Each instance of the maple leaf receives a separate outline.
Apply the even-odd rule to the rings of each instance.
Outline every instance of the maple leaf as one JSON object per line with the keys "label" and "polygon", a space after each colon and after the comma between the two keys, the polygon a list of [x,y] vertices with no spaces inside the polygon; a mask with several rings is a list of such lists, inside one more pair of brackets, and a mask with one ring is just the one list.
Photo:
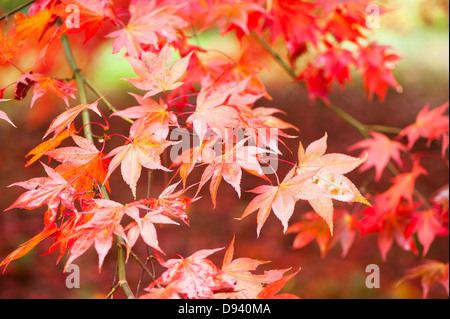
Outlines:
{"label": "maple leaf", "polygon": [[351,73],[350,66],[357,63],[353,56],[352,52],[346,49],[337,47],[331,47],[319,56],[314,63],[315,68],[323,68],[324,76],[331,81],[332,79],[336,79],[343,89],[346,81],[351,82]]}
{"label": "maple leaf", "polygon": [[129,57],[126,58],[139,78],[124,78],[138,89],[148,92],[144,95],[144,99],[155,95],[162,92],[173,90],[181,86],[184,82],[178,82],[187,69],[192,52],[177,61],[172,66],[172,53],[168,44],[166,44],[157,55],[151,52],[144,52],[140,59]]}
{"label": "maple leaf", "polygon": [[294,176],[295,172],[295,166],[286,176],[284,180],[277,186],[269,186],[267,185],[259,186],[249,192],[251,192],[259,194],[248,205],[240,219],[242,219],[258,209],[257,222],[257,236],[259,237],[260,231],[272,209],[279,220],[282,222],[285,233],[288,227],[288,222],[294,211],[295,204],[299,199],[308,200],[314,199],[322,196],[322,192],[315,185],[308,182],[318,171],[310,171],[298,174]]}
{"label": "maple leaf", "polygon": [[130,130],[138,131],[141,126],[148,128],[151,125],[155,125],[155,131],[159,131],[160,138],[166,138],[169,132],[170,126],[179,126],[176,114],[168,110],[167,104],[161,98],[158,103],[152,99],[146,99],[136,94],[130,93],[139,103],[139,106],[134,106],[114,113],[110,116],[117,116],[132,119],[137,119],[139,120],[134,122]]}
{"label": "maple leaf", "polygon": [[246,146],[247,139],[245,139],[235,144],[233,143],[225,142],[224,150],[222,155],[216,156],[211,160],[207,161],[209,164],[202,175],[197,194],[206,182],[211,179],[210,188],[211,197],[214,208],[216,205],[216,200],[218,188],[222,178],[234,188],[240,198],[241,192],[240,184],[242,176],[242,169],[254,173],[255,175],[262,176],[263,174],[257,155],[267,151],[263,149],[253,146]]}
{"label": "maple leaf", "polygon": [[21,46],[18,37],[17,33],[15,28],[11,28],[7,33],[6,38],[2,29],[0,32],[0,65],[4,65],[10,63],[11,59],[19,52]]}
{"label": "maple leaf", "polygon": [[[146,244],[151,247],[159,251],[164,254],[163,250],[159,246],[156,229],[154,224],[173,224],[180,225],[173,221],[168,217],[162,214],[162,211],[149,210],[146,214],[140,221],[140,225],[135,221],[134,221],[128,225],[125,229],[126,232],[128,229],[127,237],[130,247],[133,247],[137,240],[140,235]],[[144,206],[139,207],[143,209],[149,209]]]}
{"label": "maple leaf", "polygon": [[332,33],[335,38],[340,42],[347,40],[357,43],[358,38],[366,38],[366,36],[362,33],[363,29],[367,29],[366,24],[366,10],[367,4],[363,3],[339,3],[329,15],[327,23],[324,31]]}
{"label": "maple leaf", "polygon": [[361,212],[363,216],[359,222],[358,228],[362,236],[363,236],[369,233],[378,233],[377,244],[384,262],[395,240],[399,247],[407,251],[411,251],[416,254],[418,253],[415,241],[411,234],[411,214],[420,206],[417,202],[412,205],[406,204],[400,204],[398,207],[392,208],[388,206],[386,198],[380,195],[377,195],[374,206],[366,208]]}
{"label": "maple leaf", "polygon": [[428,251],[430,246],[434,240],[437,235],[441,236],[449,234],[448,219],[446,224],[443,216],[439,212],[439,211],[433,208],[431,208],[424,211],[417,211],[413,213],[411,217],[412,221],[409,227],[408,231],[412,233],[417,232],[419,241],[423,246],[423,250],[422,255],[425,256]]}
{"label": "maple leaf", "polygon": [[196,298],[213,298],[215,292],[222,290],[233,290],[236,280],[215,266],[207,257],[214,253],[223,249],[222,247],[217,249],[206,249],[198,251],[186,258],[179,257],[165,261],[157,257],[159,262],[163,267],[168,268],[157,280],[154,284],[166,285],[175,284],[179,286],[181,292],[189,299]]}
{"label": "maple leaf", "polygon": [[149,205],[150,208],[154,210],[161,211],[164,215],[181,219],[185,224],[189,225],[189,220],[186,211],[191,202],[195,201],[199,198],[181,198],[187,190],[187,187],[175,192],[176,187],[182,182],[180,181],[167,187],[161,193],[156,199],[150,198],[139,200],[144,205]]}
{"label": "maple leaf", "polygon": [[179,172],[181,179],[182,177],[183,185],[185,188],[188,175],[191,173],[197,163],[206,162],[211,162],[211,158],[214,158],[214,152],[212,149],[213,145],[217,142],[217,137],[210,136],[210,139],[203,141],[200,146],[195,146],[184,151],[175,158],[172,162],[169,168],[175,167],[180,165]]}
{"label": "maple leaf", "polygon": [[141,45],[152,45],[157,48],[159,37],[163,38],[169,43],[174,42],[177,38],[177,31],[187,26],[187,22],[176,13],[181,5],[175,6],[166,6],[158,8],[156,1],[152,1],[132,0],[129,6],[129,10],[131,17],[125,28],[108,34],[107,37],[111,37],[115,38],[113,44],[113,54],[120,52],[122,48],[126,48],[128,55],[134,58],[140,58],[143,51]]}
{"label": "maple leaf", "polygon": [[[55,169],[63,178],[72,183],[72,185],[78,192],[83,194],[83,199],[86,198],[85,193],[92,191],[96,183],[104,180],[108,170],[108,166],[104,159],[105,155],[96,148],[94,144],[87,139],[77,135],[72,135],[72,138],[78,147],[67,147],[49,151],[48,150],[45,154],[62,163]],[[104,185],[109,188],[108,182]],[[89,195],[93,196],[94,194]]]}
{"label": "maple leaf", "polygon": [[361,172],[375,166],[376,173],[375,180],[379,181],[385,168],[391,159],[395,161],[400,166],[402,166],[402,162],[400,156],[400,151],[406,151],[406,147],[402,144],[396,141],[393,141],[383,134],[376,132],[370,132],[372,138],[361,141],[353,145],[349,148],[350,150],[357,149],[364,149],[367,154],[367,159],[360,168]]}
{"label": "maple leaf", "polygon": [[85,213],[88,214],[93,214],[93,217],[86,223],[74,229],[72,236],[77,238],[71,248],[69,257],[66,263],[65,268],[73,262],[77,258],[83,254],[94,244],[99,257],[99,271],[101,268],[105,257],[111,248],[114,234],[121,237],[125,240],[127,247],[130,247],[123,228],[120,224],[124,214],[130,217],[140,225],[139,209],[135,204],[123,205],[115,201],[103,199],[93,199],[97,207]]}
{"label": "maple leaf", "polygon": [[35,38],[40,40],[49,27],[55,23],[57,18],[50,9],[45,9],[27,17],[25,14],[19,12],[14,15],[14,20],[17,26],[16,29],[18,38],[21,40],[28,38],[31,34]]}
{"label": "maple leaf", "polygon": [[229,127],[236,127],[237,111],[232,107],[224,104],[231,93],[235,90],[235,86],[225,86],[220,86],[213,89],[202,87],[202,88],[197,97],[195,112],[187,118],[186,122],[192,124],[194,131],[199,137],[201,142],[203,142],[208,130],[211,130],[225,141]]}
{"label": "maple leaf", "polygon": [[265,271],[264,274],[259,275],[253,273],[259,266],[267,263],[270,261],[261,261],[245,257],[241,258],[233,259],[235,238],[234,236],[225,254],[222,266],[222,270],[236,279],[235,289],[237,292],[224,293],[224,296],[228,294],[238,299],[255,299],[263,289],[264,285],[272,283],[281,278],[288,269],[282,270],[273,270]]}
{"label": "maple leaf", "polygon": [[55,217],[60,203],[65,207],[76,211],[73,201],[77,193],[70,183],[68,182],[59,174],[53,169],[42,163],[45,171],[49,177],[34,178],[24,182],[14,183],[8,186],[19,186],[29,190],[18,197],[19,198],[10,206],[5,210],[9,210],[15,208],[34,209],[46,204],[51,212],[52,211],[54,215],[52,221]]}
{"label": "maple leaf", "polygon": [[372,42],[366,46],[360,48],[358,59],[359,67],[362,71],[364,80],[364,85],[365,89],[368,93],[368,98],[372,100],[375,93],[376,93],[381,101],[384,101],[387,93],[388,86],[393,87],[397,92],[401,92],[402,89],[395,79],[393,72],[396,62],[401,58],[397,54],[388,52],[392,49],[388,46],[379,45],[377,42]]}
{"label": "maple leaf", "polygon": [[[8,116],[4,111],[0,110],[0,119],[4,120],[11,124],[12,126],[16,127],[13,122],[12,122]],[[0,102],[3,101],[5,100],[0,100]]]}
{"label": "maple leaf", "polygon": [[[48,254],[54,251],[59,247],[60,254],[57,263],[62,259],[65,254],[68,248],[71,247],[77,238],[78,232],[75,232],[75,229],[80,226],[87,223],[94,216],[91,214],[79,214],[73,213],[67,214],[66,210],[66,214],[68,217],[60,226],[55,234],[55,241],[50,247],[44,255]],[[86,212],[95,207],[84,207]],[[96,206],[95,203],[92,205]]]}
{"label": "maple leaf", "polygon": [[332,89],[332,84],[335,79],[339,84],[343,90],[345,87],[345,82],[347,81],[351,82],[351,73],[350,66],[357,63],[351,51],[337,47],[331,47],[319,55],[316,60],[308,65],[297,78],[305,82],[307,86],[310,99],[311,101],[318,97],[329,103],[327,95]]}
{"label": "maple leaf", "polygon": [[357,217],[353,215],[346,211],[337,210],[337,216],[335,224],[335,235],[333,236],[332,243],[330,243],[330,246],[333,246],[335,241],[336,243],[338,240],[341,246],[342,250],[341,256],[344,257],[348,254],[348,252],[355,241],[358,228],[358,221]]}
{"label": "maple leaf", "polygon": [[19,79],[19,81],[24,82],[31,82],[34,87],[33,92],[33,97],[31,101],[31,108],[32,108],[36,100],[42,96],[48,91],[63,99],[67,107],[69,107],[68,97],[75,99],[74,93],[77,89],[67,82],[57,79],[51,78],[47,76],[41,74],[33,73],[28,73],[23,75]]}
{"label": "maple leaf", "polygon": [[248,15],[254,12],[257,12],[265,14],[266,10],[258,4],[247,1],[237,0],[228,0],[224,1],[213,1],[205,10],[205,14],[204,25],[201,31],[205,29],[213,23],[217,24],[222,36],[236,28],[240,31],[247,35],[250,33],[248,27]]}
{"label": "maple leaf", "polygon": [[60,145],[64,140],[76,133],[75,125],[72,123],[68,130],[64,130],[55,135],[54,138],[46,140],[30,151],[26,156],[27,157],[33,155],[33,157],[26,163],[25,167],[29,166],[41,158],[46,152],[54,149]]}
{"label": "maple leaf", "polygon": [[38,234],[29,240],[24,243],[20,245],[20,247],[16,249],[12,252],[0,263],[0,267],[4,266],[3,273],[5,272],[10,262],[11,262],[22,257],[32,250],[33,248],[45,239],[54,234],[58,229],[53,223],[51,227],[46,227]]}
{"label": "maple leaf", "polygon": [[446,134],[448,137],[449,127],[449,116],[444,114],[449,106],[449,102],[447,102],[442,105],[431,110],[429,110],[430,105],[426,104],[424,108],[418,113],[415,123],[407,127],[400,132],[399,137],[403,137],[406,136],[408,140],[408,148],[411,149],[419,138],[420,137],[428,138],[428,146],[432,140],[443,138]]}
{"label": "maple leaf", "polygon": [[265,26],[271,30],[271,41],[273,45],[280,37],[283,37],[287,45],[290,55],[297,55],[298,48],[303,46],[307,43],[317,45],[320,32],[320,28],[318,24],[317,19],[312,13],[318,7],[316,3],[304,1],[292,0],[272,0],[271,10],[268,17],[265,22]]}
{"label": "maple leaf", "polygon": [[394,211],[404,198],[411,204],[415,186],[415,181],[420,175],[427,174],[427,171],[421,167],[418,161],[415,161],[411,172],[404,173],[400,174],[392,179],[393,185],[386,191],[379,195],[386,200],[386,206]]}
{"label": "maple leaf", "polygon": [[324,219],[319,216],[314,212],[306,212],[303,216],[303,220],[300,221],[291,225],[286,231],[286,234],[297,233],[294,239],[293,244],[293,249],[300,249],[304,247],[310,243],[315,240],[319,246],[322,259],[331,247],[331,235],[328,224],[326,223]]}
{"label": "maple leaf", "polygon": [[423,293],[421,298],[426,299],[429,291],[432,285],[437,282],[441,284],[445,289],[448,296],[449,292],[449,263],[444,263],[439,261],[433,260],[425,260],[424,264],[409,269],[407,275],[402,278],[396,285],[399,285],[406,280],[411,280],[416,278],[420,278]]}
{"label": "maple leaf", "polygon": [[61,3],[55,6],[55,13],[64,20],[68,18],[71,11],[67,10],[68,6],[76,6],[79,11],[79,27],[73,27],[69,26],[65,23],[60,26],[60,34],[64,34],[68,32],[78,32],[85,31],[85,43],[96,34],[103,26],[105,21],[108,20],[117,25],[115,11],[113,3],[111,0],[98,0],[94,1],[88,0],[60,0]]}
{"label": "maple leaf", "polygon": [[120,165],[123,179],[130,187],[135,198],[136,198],[136,185],[141,173],[142,166],[149,169],[161,169],[159,170],[170,171],[161,164],[160,156],[168,146],[175,144],[175,142],[168,141],[146,130],[142,130],[128,143],[114,149],[107,154],[107,158],[112,157],[105,181],[109,178],[113,171]]}
{"label": "maple leaf", "polygon": [[101,117],[101,114],[97,107],[98,103],[98,100],[91,104],[81,104],[77,106],[69,108],[61,114],[56,117],[52,122],[49,128],[46,132],[43,138],[47,137],[50,133],[54,133],[54,138],[65,129],[69,130],[72,123],[79,114],[85,110],[89,109],[93,111]]}
{"label": "maple leaf", "polygon": [[277,294],[287,283],[290,280],[295,276],[297,275],[300,270],[299,268],[297,271],[290,275],[285,276],[276,281],[273,282],[264,287],[264,289],[258,294],[257,299],[298,299],[300,298],[292,294],[282,293],[284,294]]}
{"label": "maple leaf", "polygon": [[[0,110],[0,119],[4,120],[11,124],[12,126],[16,127],[13,122],[12,122],[8,116],[4,111]],[[0,102],[9,101],[9,99],[0,99]]]}
{"label": "maple leaf", "polygon": [[332,199],[347,202],[360,202],[370,206],[370,204],[360,193],[356,187],[344,174],[353,170],[366,160],[367,156],[363,158],[355,158],[347,155],[335,153],[326,154],[327,144],[327,133],[322,138],[311,143],[305,150],[301,142],[299,143],[298,158],[299,159],[297,172],[302,173],[314,170],[318,170],[310,183],[317,185],[323,195],[322,197],[313,198],[308,201],[315,211],[322,217],[323,217],[329,226],[331,234],[333,234],[333,206]]}
{"label": "maple leaf", "polygon": [[327,103],[329,103],[329,100],[327,96],[328,92],[330,91],[331,81],[330,79],[326,77],[323,69],[318,69],[312,64],[305,68],[302,72],[297,78],[297,79],[305,82],[307,86],[308,90],[308,94],[311,101],[312,101],[318,97],[325,101]]}

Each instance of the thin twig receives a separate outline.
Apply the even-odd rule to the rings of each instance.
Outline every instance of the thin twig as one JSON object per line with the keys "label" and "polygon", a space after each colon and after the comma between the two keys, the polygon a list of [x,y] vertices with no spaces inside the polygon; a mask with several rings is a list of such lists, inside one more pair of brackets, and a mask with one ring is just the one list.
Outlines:
{"label": "thin twig", "polygon": [[[81,104],[87,104],[87,96],[85,88],[85,82],[82,76],[81,70],[79,68],[74,58],[73,54],[67,35],[62,35],[61,38],[62,45],[65,53],[66,59],[70,67],[74,74],[78,89]],[[94,141],[91,125],[87,125],[91,122],[90,119],[90,115],[88,109],[82,111],[82,117],[84,128],[83,127],[85,137],[91,142],[93,143]]]}
{"label": "thin twig", "polygon": [[[85,87],[85,79],[74,58],[67,35],[62,35],[61,40],[67,61],[74,74],[77,84],[81,103],[87,104],[87,97]],[[126,279],[126,250],[124,247],[125,243],[124,239],[116,235],[116,239],[118,243],[118,254],[117,269],[118,281],[117,283],[124,292],[128,299],[133,299],[135,298]],[[92,128],[90,124],[90,116],[87,110],[83,110],[82,117],[84,128],[84,134],[86,138],[93,142]],[[105,199],[109,199],[109,196],[104,185],[100,187],[100,191]],[[114,293],[115,289],[111,292]]]}
{"label": "thin twig", "polygon": [[0,17],[0,21],[1,21],[8,18],[10,16],[32,4],[37,0],[31,0],[27,2],[6,13]]}
{"label": "thin twig", "polygon": [[[145,264],[134,252],[130,250],[130,254],[133,258],[141,267],[146,274],[150,277],[152,281],[156,281],[156,279],[152,272],[151,272]],[[118,245],[122,245],[125,249],[125,245],[120,244]]]}
{"label": "thin twig", "polygon": [[[370,130],[379,129],[388,130],[392,133],[399,134],[399,129],[381,126],[371,126],[365,125],[339,107],[330,103],[328,103],[321,99],[319,99],[320,104],[324,107],[332,111],[342,119],[358,130],[361,135],[365,138],[370,138]],[[297,80],[297,76],[295,72],[281,56],[263,39],[256,33],[252,32],[251,34],[253,38],[255,38],[270,54],[281,67],[294,79],[296,83],[300,85],[304,88],[303,83]],[[425,206],[429,208],[430,204],[427,202],[426,197],[422,194],[414,187],[414,194],[423,202]],[[394,176],[398,176],[400,173],[391,162],[386,166],[391,172]]]}

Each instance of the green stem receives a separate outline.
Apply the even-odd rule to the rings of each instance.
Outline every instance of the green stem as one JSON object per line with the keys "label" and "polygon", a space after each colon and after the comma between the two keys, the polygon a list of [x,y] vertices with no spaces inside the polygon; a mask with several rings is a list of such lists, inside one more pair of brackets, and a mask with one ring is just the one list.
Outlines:
{"label": "green stem", "polygon": [[[73,54],[67,35],[63,35],[61,38],[62,45],[65,53],[66,59],[74,75],[77,85],[80,99],[80,103],[87,104],[87,95],[86,93],[84,77],[81,72],[74,58]],[[85,137],[91,142],[93,143],[94,141],[91,124],[89,126],[90,120],[90,115],[87,109],[82,112],[82,117],[84,128],[83,127]]]}
{"label": "green stem", "polygon": [[34,3],[37,0],[31,0],[21,5],[10,11],[6,13],[0,17],[0,21],[1,21],[5,19],[19,11]]}
{"label": "green stem", "polygon": [[[358,130],[363,137],[367,138],[371,137],[370,136],[369,132],[365,125],[360,122],[359,121],[336,105],[329,104],[324,101],[319,99],[320,104],[324,107],[331,110],[336,114],[342,119]],[[304,88],[303,83],[297,80],[297,75],[288,63],[263,39],[256,33],[252,32],[251,34],[259,43],[264,49],[270,53],[270,54],[275,60],[296,83],[300,85]]]}
{"label": "green stem", "polygon": [[[87,104],[87,96],[85,88],[86,83],[86,79],[79,68],[73,55],[68,38],[65,34],[61,38],[63,48],[65,53],[66,59],[70,67],[74,74],[77,83],[81,104]],[[118,243],[118,284],[124,292],[128,299],[133,299],[135,298],[126,279],[126,251],[124,239],[119,236],[115,236]],[[92,142],[94,142],[91,125],[90,124],[90,116],[87,110],[82,112],[82,117],[84,128],[84,136]],[[103,184],[99,190],[105,199],[109,199],[108,192]]]}
{"label": "green stem", "polygon": [[[398,134],[401,130],[397,128],[375,125],[369,126],[362,123],[339,107],[330,103],[329,104],[321,99],[319,99],[320,104],[333,112],[352,126],[365,138],[370,138],[370,130],[376,130],[383,131],[387,133],[391,133]],[[263,39],[256,33],[252,32],[251,34],[261,45],[275,60],[293,79],[298,84],[304,88],[304,84],[297,80],[297,76],[294,71],[284,59]],[[425,196],[416,189],[414,189],[414,193],[423,203],[428,209],[430,206]],[[398,176],[400,173],[391,162],[386,166],[394,176]]]}
{"label": "green stem", "polygon": [[[96,96],[102,100],[110,111],[114,113],[118,111],[117,110],[107,98],[92,84],[92,82],[82,74],[83,79],[86,85]],[[127,118],[121,117],[122,119],[131,124],[135,123],[134,122],[133,120]]]}
{"label": "green stem", "polygon": [[366,125],[366,126],[369,130],[378,132],[382,133],[393,134],[397,135],[403,130],[401,129],[396,127],[392,127],[383,125]]}

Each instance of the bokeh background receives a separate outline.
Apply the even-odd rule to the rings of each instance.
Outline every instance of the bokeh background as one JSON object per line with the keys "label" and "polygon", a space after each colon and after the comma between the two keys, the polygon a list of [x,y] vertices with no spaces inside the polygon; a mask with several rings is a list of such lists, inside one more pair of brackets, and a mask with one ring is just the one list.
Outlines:
{"label": "bokeh background", "polygon": [[[383,263],[376,244],[376,235],[369,235],[356,242],[344,259],[339,246],[335,247],[323,258],[315,241],[301,250],[292,250],[293,235],[283,235],[281,223],[272,215],[263,227],[260,238],[256,238],[256,219],[254,215],[240,221],[233,219],[240,216],[254,195],[243,192],[241,200],[229,185],[223,182],[220,187],[217,208],[213,209],[207,192],[202,193],[203,197],[189,208],[190,226],[169,226],[159,229],[159,240],[168,257],[180,254],[186,257],[199,249],[226,247],[236,235],[235,257],[248,257],[273,261],[260,269],[277,268],[302,268],[299,274],[287,284],[284,290],[305,298],[421,298],[420,281],[408,281],[400,285],[395,285],[408,268],[416,265],[423,259],[400,248],[395,244]],[[434,108],[449,100],[449,0],[393,0],[384,2],[391,11],[383,16],[374,37],[383,43],[392,45],[403,58],[395,70],[395,74],[403,89],[402,94],[390,90],[385,102],[367,100],[363,95],[363,86],[358,76],[354,76],[354,83],[343,92],[337,88],[330,96],[332,101],[364,123],[404,127],[414,122],[417,113],[427,103]],[[24,168],[26,154],[39,143],[49,124],[49,120],[63,110],[64,104],[49,95],[44,96],[33,109],[29,109],[30,94],[24,101],[1,104],[18,128],[14,128],[4,122],[0,123],[0,260],[22,243],[39,233],[43,226],[43,210],[15,210],[3,212],[23,191],[20,187],[7,188],[10,184],[43,175],[42,167],[38,164]],[[103,298],[109,291],[113,282],[116,256],[114,248],[106,258],[102,271],[98,273],[96,252],[92,249],[74,262],[81,268],[81,289],[68,289],[65,284],[67,274],[63,273],[64,260],[57,264],[58,254],[54,253],[41,257],[52,243],[50,239],[44,241],[24,257],[11,263],[5,273],[0,276],[0,298]],[[360,140],[359,133],[331,112],[309,101],[307,92],[292,82],[276,64],[267,60],[270,70],[263,73],[262,78],[273,101],[261,100],[257,105],[278,107],[289,115],[281,117],[298,127],[300,140],[306,145],[328,133],[328,151],[360,155],[346,151],[349,146]],[[126,92],[137,91],[127,82],[118,79],[134,76],[128,63],[121,58],[123,54],[112,55],[110,40],[101,46],[94,46],[95,38],[83,46],[74,45],[76,59],[87,75],[108,98],[120,109],[133,105],[134,101]],[[419,178],[417,186],[425,195],[449,182],[446,169],[431,161],[423,163],[429,170],[429,176]],[[222,40],[216,32],[210,32],[198,37],[201,45],[225,51],[236,58],[239,54],[239,48],[230,36]],[[363,191],[385,190],[388,185],[369,183],[375,175],[373,170],[362,173],[353,172],[348,175]],[[449,237],[439,237],[432,245],[426,258],[448,261]],[[116,173],[112,178],[112,198],[122,202],[132,201],[131,192]],[[367,264],[379,264],[381,273],[381,288],[368,290],[365,285]],[[131,258],[126,268],[131,287],[136,288],[142,274],[141,268]],[[167,176],[155,172],[152,182],[151,195],[156,197],[162,189]],[[429,298],[447,298],[445,290],[437,284],[430,289]],[[21,3],[13,0],[0,0],[0,15]],[[310,206],[298,202],[291,223],[295,223]],[[4,86],[15,75],[4,68],[0,68],[0,86]],[[249,177],[242,180],[242,190],[251,189],[260,184],[259,180]],[[111,126],[126,134],[128,128],[119,120],[111,119]],[[146,194],[146,175],[142,174],[139,184],[138,197]],[[139,241],[134,250],[143,260],[147,255],[146,249]],[[220,266],[224,251],[210,257]],[[295,156],[285,149],[285,159],[295,161]],[[288,141],[287,145],[296,153],[297,142]],[[149,277],[143,276],[141,289],[149,285]],[[71,76],[67,69],[60,69],[61,77]],[[61,54],[55,53],[51,59],[65,59]],[[154,262],[155,271],[160,272],[162,268]],[[280,166],[280,177],[287,167]],[[114,298],[124,297],[119,290]],[[194,182],[199,177],[194,175],[189,179]],[[356,207],[346,205],[351,210]]]}

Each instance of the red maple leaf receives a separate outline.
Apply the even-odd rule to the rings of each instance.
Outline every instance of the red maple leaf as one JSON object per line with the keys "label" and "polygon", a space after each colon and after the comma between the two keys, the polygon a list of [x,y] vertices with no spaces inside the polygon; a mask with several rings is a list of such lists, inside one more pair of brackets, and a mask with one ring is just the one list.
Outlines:
{"label": "red maple leaf", "polygon": [[113,171],[120,165],[123,179],[130,187],[135,198],[136,196],[136,185],[141,173],[142,167],[149,169],[158,169],[168,171],[168,169],[162,166],[160,156],[168,146],[173,145],[174,143],[161,138],[153,134],[152,130],[141,130],[133,139],[125,144],[114,149],[107,154],[107,158],[112,157],[105,181],[109,178]]}
{"label": "red maple leaf", "polygon": [[278,270],[272,270],[266,271],[262,274],[258,274],[252,273],[261,265],[268,263],[268,261],[262,261],[245,257],[239,258],[233,260],[235,236],[233,239],[225,254],[222,266],[222,270],[236,279],[235,290],[237,292],[231,292],[223,293],[223,298],[251,299],[255,299],[262,290],[265,285],[275,282],[282,277],[285,272],[290,269]]}
{"label": "red maple leaf", "polygon": [[[68,181],[72,182],[72,186],[80,193],[81,193],[84,199],[95,196],[92,194],[85,194],[100,186],[96,185],[105,179],[108,169],[107,161],[104,154],[97,149],[94,144],[87,139],[76,135],[72,135],[72,138],[78,147],[68,147],[47,151],[45,154],[62,163],[55,170]],[[108,182],[104,185],[109,188]]]}
{"label": "red maple leaf", "polygon": [[323,217],[329,226],[331,234],[333,234],[333,206],[332,199],[347,202],[358,202],[371,205],[360,193],[354,184],[344,175],[353,170],[366,160],[366,157],[361,158],[357,158],[342,154],[336,153],[325,154],[327,149],[327,134],[322,138],[311,143],[305,150],[301,142],[299,143],[298,159],[299,159],[297,172],[300,174],[306,172],[317,171],[310,183],[318,187],[322,195],[315,198],[310,199],[309,202],[315,211],[322,217]]}
{"label": "red maple leaf", "polygon": [[130,93],[137,101],[140,105],[135,106],[113,113],[112,116],[117,116],[132,119],[138,119],[133,124],[130,130],[137,131],[142,127],[148,128],[151,126],[155,126],[154,132],[159,131],[158,135],[162,138],[166,138],[168,134],[169,130],[172,126],[178,126],[178,122],[176,114],[168,110],[168,105],[161,98],[158,103],[154,100],[149,98],[145,98],[136,94]]}
{"label": "red maple leaf", "polygon": [[198,251],[186,258],[181,257],[172,259],[165,261],[158,257],[159,262],[163,267],[168,268],[152,285],[161,285],[166,286],[171,284],[175,284],[180,287],[179,292],[184,294],[188,299],[199,298],[213,298],[215,292],[223,290],[233,290],[236,279],[215,266],[207,257],[224,248],[206,249]]}
{"label": "red maple leaf", "polygon": [[108,34],[107,37],[111,37],[115,38],[113,44],[113,54],[119,53],[121,49],[125,47],[128,55],[134,58],[140,58],[143,52],[142,45],[151,45],[158,49],[159,37],[163,38],[169,43],[177,41],[178,31],[189,25],[177,12],[182,5],[171,5],[159,7],[157,1],[130,0],[129,10],[131,17],[125,28]]}
{"label": "red maple leaf", "polygon": [[433,140],[444,139],[446,135],[448,138],[449,126],[449,116],[444,114],[449,106],[449,102],[447,102],[442,105],[429,111],[430,104],[426,104],[424,108],[419,113],[414,124],[410,125],[401,131],[399,135],[401,137],[407,136],[408,142],[408,148],[411,149],[418,139],[421,137],[428,139],[428,146]]}
{"label": "red maple leaf", "polygon": [[46,132],[43,138],[47,137],[50,133],[54,133],[54,138],[65,129],[69,130],[73,122],[78,115],[85,110],[89,109],[93,111],[101,117],[101,114],[97,107],[98,103],[98,100],[93,103],[89,104],[81,104],[77,106],[69,108],[61,114],[56,117],[52,122],[49,128]]}
{"label": "red maple leaf", "polygon": [[412,205],[415,183],[416,180],[420,175],[427,174],[426,170],[420,166],[419,162],[415,161],[411,172],[404,173],[400,174],[392,179],[393,185],[386,191],[380,194],[380,198],[382,198],[387,206],[387,208],[392,210],[396,210],[401,201],[405,199]]}
{"label": "red maple leaf", "polygon": [[34,209],[47,204],[49,210],[53,213],[52,222],[56,216],[58,207],[61,203],[65,207],[70,209],[76,211],[74,204],[74,199],[78,192],[73,187],[70,182],[66,181],[63,177],[54,170],[46,165],[41,163],[49,177],[34,178],[24,182],[20,182],[9,185],[12,186],[19,186],[29,190],[18,197],[19,198],[10,206],[5,210],[9,210],[15,208]]}
{"label": "red maple leaf", "polygon": [[441,212],[433,208],[429,209],[415,212],[411,215],[412,221],[407,230],[407,233],[412,233],[417,232],[419,242],[423,245],[422,255],[425,256],[428,251],[430,246],[435,239],[436,236],[444,236],[449,234],[448,218],[446,221]]}
{"label": "red maple leaf", "polygon": [[179,82],[180,79],[185,72],[188,66],[192,52],[177,61],[172,65],[172,53],[168,44],[166,44],[157,55],[151,52],[144,52],[140,58],[128,57],[126,58],[139,78],[124,78],[137,88],[146,92],[144,99],[155,95],[159,93],[173,90],[181,86],[184,82]]}
{"label": "red maple leaf", "polygon": [[372,138],[361,141],[351,146],[350,149],[364,149],[367,154],[367,159],[360,168],[361,172],[375,166],[376,171],[375,180],[379,181],[385,168],[391,159],[395,161],[400,166],[402,166],[402,162],[400,156],[400,151],[406,151],[406,147],[402,144],[396,141],[393,141],[383,134],[376,132],[370,132]]}
{"label": "red maple leaf", "polygon": [[374,94],[376,93],[381,101],[384,101],[389,86],[393,87],[396,91],[401,92],[402,89],[395,79],[393,72],[396,62],[401,58],[397,54],[389,52],[393,49],[388,46],[380,45],[375,42],[371,42],[369,45],[360,47],[359,54],[357,58],[358,64],[364,78],[364,86],[369,99],[373,99]]}
{"label": "red maple leaf", "polygon": [[287,283],[290,280],[295,276],[297,275],[300,270],[300,269],[295,272],[289,275],[283,277],[265,286],[263,290],[258,294],[257,299],[298,299],[300,298],[295,295],[286,293],[278,294],[277,294]]}
{"label": "red maple leaf", "polygon": [[77,258],[83,254],[93,245],[94,245],[99,257],[99,271],[101,268],[105,257],[111,248],[114,234],[118,235],[126,241],[127,247],[130,247],[123,228],[120,224],[124,215],[128,215],[140,225],[139,209],[135,204],[123,205],[115,201],[103,199],[93,199],[97,207],[85,213],[92,214],[92,218],[86,223],[75,228],[69,236],[76,239],[71,248],[69,257],[66,263],[65,268],[73,262]]}
{"label": "red maple leaf", "polygon": [[135,221],[131,222],[125,229],[126,232],[128,229],[127,237],[129,244],[130,250],[134,245],[140,235],[146,244],[164,254],[163,250],[159,246],[158,238],[156,229],[154,224],[174,224],[179,225],[168,217],[162,214],[162,211],[153,210],[149,210],[144,206],[139,206],[140,208],[148,210],[145,216],[140,219],[140,224]]}
{"label": "red maple leaf", "polygon": [[397,284],[398,285],[406,280],[410,280],[420,278],[423,293],[421,298],[425,299],[427,298],[429,290],[434,283],[440,283],[445,289],[448,296],[449,292],[449,263],[444,263],[439,261],[433,260],[426,260],[423,264],[409,269],[407,275],[402,278]]}
{"label": "red maple leaf", "polygon": [[0,31],[0,65],[8,64],[15,55],[18,54],[21,45],[15,28],[11,28],[5,37],[3,30]]}
{"label": "red maple leaf", "polygon": [[308,200],[314,199],[323,195],[319,188],[308,181],[317,173],[317,170],[305,172],[294,176],[295,172],[295,166],[286,176],[284,180],[277,186],[269,186],[267,185],[259,186],[249,192],[251,192],[259,194],[248,205],[240,219],[244,218],[258,209],[257,222],[257,235],[259,236],[262,227],[273,209],[275,214],[282,223],[286,233],[288,226],[288,222],[294,211],[295,204],[299,199]]}
{"label": "red maple leaf", "polygon": [[[0,119],[4,120],[11,124],[12,126],[16,127],[13,122],[12,122],[8,116],[4,111],[0,110]],[[0,99],[0,102],[9,101],[9,99]]]}

